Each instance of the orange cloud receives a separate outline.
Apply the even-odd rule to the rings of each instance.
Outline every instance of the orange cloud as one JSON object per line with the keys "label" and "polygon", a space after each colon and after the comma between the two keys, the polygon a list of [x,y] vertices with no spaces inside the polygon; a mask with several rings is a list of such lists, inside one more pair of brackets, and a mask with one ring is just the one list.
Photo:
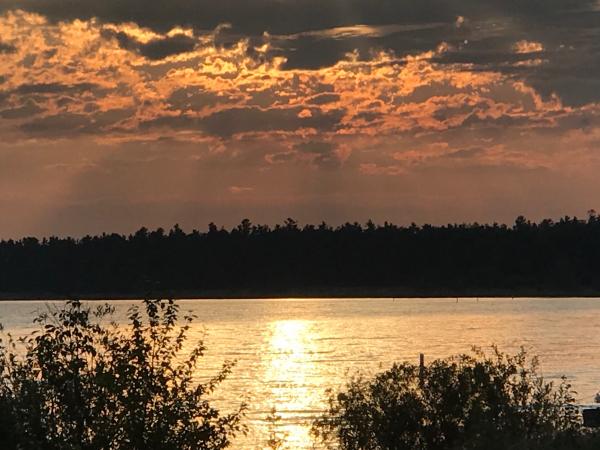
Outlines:
{"label": "orange cloud", "polygon": [[[38,15],[14,10],[0,15],[0,36],[16,51],[0,53],[4,79],[0,129],[7,138],[16,142],[34,139],[67,139],[85,135],[96,142],[110,144],[171,139],[219,148],[222,155],[255,138],[263,141],[268,148],[257,159],[271,165],[307,161],[320,167],[347,165],[367,174],[401,174],[409,164],[434,162],[464,148],[464,144],[439,148],[430,142],[419,143],[435,133],[489,134],[502,127],[527,131],[556,128],[562,120],[578,113],[578,109],[564,106],[557,95],[543,95],[518,78],[465,63],[440,63],[439,58],[457,50],[442,41],[436,48],[400,58],[390,51],[373,51],[368,59],[350,51],[343,60],[318,70],[285,70],[285,57],[271,55],[271,37],[265,33],[260,43],[244,38],[225,47],[218,44],[219,29],[201,35],[187,28],[175,28],[163,34],[132,24],[101,24],[94,20],[51,23]],[[377,141],[381,149],[409,138],[416,141],[410,150],[379,150],[387,156],[370,162],[362,151]],[[525,157],[492,148],[476,155],[480,162],[503,160],[526,165]],[[308,140],[332,143],[331,153],[300,155],[290,149]],[[359,26],[330,30],[328,36],[377,35],[391,30]],[[521,40],[512,47],[515,53],[536,53],[545,50],[540,42]],[[159,46],[160,59],[148,56],[146,46]],[[468,21],[459,16],[455,27],[465,27]],[[516,64],[538,64],[538,58]]]}
{"label": "orange cloud", "polygon": [[535,53],[544,51],[544,46],[539,42],[523,40],[514,43],[513,49],[516,53],[520,54]]}

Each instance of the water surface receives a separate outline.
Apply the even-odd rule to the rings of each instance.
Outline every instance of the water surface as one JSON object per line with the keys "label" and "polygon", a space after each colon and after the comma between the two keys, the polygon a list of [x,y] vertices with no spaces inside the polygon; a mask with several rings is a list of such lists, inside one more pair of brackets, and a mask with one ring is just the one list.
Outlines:
{"label": "water surface", "polygon": [[[250,428],[248,436],[237,441],[235,449],[260,449],[268,435],[269,427],[265,419],[274,406],[282,419],[275,428],[286,436],[287,448],[312,448],[309,432],[311,419],[323,409],[326,389],[339,387],[350,373],[360,370],[370,373],[389,367],[393,361],[418,362],[419,353],[424,353],[428,360],[468,351],[474,345],[485,347],[496,344],[504,351],[515,352],[522,346],[540,356],[542,374],[547,378],[556,379],[564,374],[570,378],[582,403],[590,403],[600,387],[600,299],[450,299],[358,299],[336,300],[329,299],[241,300],[190,300],[181,302],[182,310],[192,310],[200,319],[191,331],[194,338],[204,338],[208,350],[197,375],[202,378],[214,374],[225,359],[238,360],[233,373],[219,390],[216,400],[224,410],[231,410],[243,400],[250,406],[247,422]],[[7,330],[19,335],[31,330],[31,320],[36,311],[44,311],[47,302],[16,302],[0,302],[0,321]],[[124,321],[127,308],[136,302],[114,302],[117,322]]]}

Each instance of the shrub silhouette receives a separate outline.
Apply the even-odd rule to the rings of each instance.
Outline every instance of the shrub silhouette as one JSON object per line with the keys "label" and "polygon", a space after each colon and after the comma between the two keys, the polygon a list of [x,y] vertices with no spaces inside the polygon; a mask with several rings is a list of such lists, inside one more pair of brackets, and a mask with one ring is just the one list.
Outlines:
{"label": "shrub silhouette", "polygon": [[40,315],[35,319],[38,329],[19,341],[24,345],[24,352],[18,352],[14,339],[10,338],[7,346],[0,345],[0,441],[3,449],[38,450],[153,450],[222,449],[228,447],[234,434],[245,431],[240,422],[244,412],[244,405],[231,414],[222,415],[206,398],[230,372],[233,363],[226,362],[219,373],[206,383],[194,383],[194,372],[205,349],[202,342],[194,344],[190,350],[185,346],[193,316],[186,316],[180,321],[178,306],[171,300],[145,300],[143,310],[135,306],[128,311],[129,327],[118,327],[113,323],[104,326],[102,321],[112,314],[113,308],[105,305],[94,310],[76,301],[69,301],[64,308]]}
{"label": "shrub silhouette", "polygon": [[418,366],[410,364],[395,364],[392,368],[369,379],[359,376],[352,378],[338,394],[330,396],[328,411],[313,424],[313,434],[324,443],[346,450],[410,450],[571,448],[585,444],[578,410],[572,406],[575,394],[565,379],[557,386],[544,381],[537,371],[537,358],[529,358],[524,350],[512,357],[494,349],[493,356],[488,356],[476,348],[472,355],[461,355],[447,359],[434,361],[421,372]]}

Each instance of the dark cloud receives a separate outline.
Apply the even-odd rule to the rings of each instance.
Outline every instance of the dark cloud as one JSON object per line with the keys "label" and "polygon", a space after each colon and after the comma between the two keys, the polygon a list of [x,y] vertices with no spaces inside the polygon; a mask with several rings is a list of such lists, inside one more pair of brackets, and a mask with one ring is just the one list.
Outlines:
{"label": "dark cloud", "polygon": [[105,28],[102,32],[103,36],[108,39],[112,38],[116,39],[120,47],[127,50],[134,51],[151,60],[160,60],[170,56],[192,51],[197,46],[197,41],[193,38],[183,34],[176,34],[176,35],[153,39],[147,42],[141,42],[124,32],[118,32]]}
{"label": "dark cloud", "polygon": [[35,102],[29,100],[22,106],[14,108],[9,109],[5,109],[0,112],[0,117],[4,119],[18,119],[29,118],[43,111]]}
{"label": "dark cloud", "polygon": [[534,53],[516,53],[509,48],[507,49],[489,46],[487,50],[484,48],[476,50],[471,50],[449,51],[438,57],[433,58],[432,61],[436,63],[449,64],[477,64],[488,70],[500,70],[515,73],[524,70],[517,67],[516,64],[536,58],[544,58],[548,56],[548,52],[543,51]]}
{"label": "dark cloud", "polygon": [[33,136],[47,138],[76,137],[80,135],[101,133],[107,128],[115,125],[119,122],[129,117],[133,114],[133,110],[127,109],[115,109],[92,114],[62,113],[38,118],[23,124],[20,127],[21,131]]}
{"label": "dark cloud", "polygon": [[[600,72],[600,29],[597,24],[600,23],[600,8],[594,11],[565,12],[563,16],[556,15],[545,20],[536,20],[532,16],[529,21],[517,20],[511,17],[506,18],[493,29],[491,24],[487,22],[481,25],[481,29],[470,32],[466,44],[455,44],[451,50],[433,59],[435,63],[444,64],[464,63],[473,65],[474,70],[484,70],[495,71],[524,80],[535,88],[547,98],[556,93],[567,105],[578,106],[588,103],[600,101],[600,92],[597,74]],[[538,43],[543,49],[517,52],[514,46],[520,40]]]}
{"label": "dark cloud", "polygon": [[295,145],[294,149],[302,153],[315,154],[327,154],[332,152],[335,148],[334,144],[330,142],[312,141],[304,142]]}
{"label": "dark cloud", "polygon": [[264,159],[271,164],[280,164],[293,162],[305,165],[307,162],[316,167],[322,169],[334,169],[338,168],[342,165],[342,161],[337,151],[339,147],[334,143],[325,141],[311,140],[294,144],[289,151],[267,154]]}
{"label": "dark cloud", "polygon": [[[525,73],[520,74],[530,84],[543,95],[547,97],[555,93],[568,105],[579,106],[592,102],[600,102],[600,45],[587,47],[582,46],[577,49],[560,49],[549,54],[544,64],[535,67],[525,68]],[[600,28],[594,37],[600,43]],[[598,19],[600,24],[600,16]]]}
{"label": "dark cloud", "polygon": [[[291,100],[299,99],[306,90],[313,95],[304,102],[305,104],[314,106],[327,104],[339,100],[339,94],[334,93],[334,86],[330,84],[320,82],[316,80],[311,80],[308,85],[303,84],[299,78],[295,77],[288,80],[284,81],[279,85],[281,89],[264,89],[260,90],[252,89],[244,89],[243,93],[249,96],[247,104],[253,106],[258,106],[264,109],[276,106],[288,105]],[[291,97],[289,93],[295,94]]]}
{"label": "dark cloud", "polygon": [[199,87],[186,87],[175,90],[167,100],[171,110],[188,111],[201,111],[206,108],[212,107],[219,104],[226,104],[234,102],[229,97],[222,95],[218,95],[214,92],[205,90]]}
{"label": "dark cloud", "polygon": [[168,30],[177,25],[188,25],[200,29],[211,29],[223,23],[230,23],[234,28],[244,33],[261,34],[265,31],[275,34],[286,34],[358,24],[376,24],[419,23],[435,21],[454,21],[458,15],[470,17],[511,16],[528,18],[538,22],[566,14],[572,11],[588,10],[596,6],[595,0],[424,0],[417,2],[402,0],[240,0],[173,0],[166,2],[159,0],[105,0],[101,2],[89,0],[4,0],[0,5],[3,10],[18,8],[41,13],[55,20],[96,17],[106,22],[133,22],[159,30]]}
{"label": "dark cloud", "polygon": [[383,50],[387,51],[392,50],[398,57],[424,52],[437,47],[441,41],[461,43],[466,35],[463,31],[456,28],[453,19],[444,23],[431,23],[425,22],[409,27],[373,26],[366,29],[336,29],[297,35],[279,40],[273,39],[275,46],[279,51],[273,51],[277,55],[284,55],[287,59],[284,69],[317,69],[333,65],[342,59],[349,53],[357,55],[359,60],[367,60],[371,58],[374,51]]}
{"label": "dark cloud", "polygon": [[303,128],[313,128],[319,131],[333,131],[339,123],[344,114],[343,110],[336,110],[324,112],[318,109],[311,109],[311,116],[301,116],[302,108],[276,109],[270,109],[264,110],[256,108],[234,108],[218,112],[200,120],[199,124],[203,130],[211,134],[223,137],[228,137],[239,133],[277,131],[293,131]]}
{"label": "dark cloud", "polygon": [[349,39],[345,40],[329,39],[322,39],[314,37],[305,37],[288,43],[288,46],[281,52],[287,59],[284,69],[317,69],[331,66],[338,62],[342,58],[344,54],[351,52],[355,49],[362,47],[367,43],[362,39]]}
{"label": "dark cloud", "polygon": [[239,133],[282,132],[291,132],[306,128],[311,128],[321,132],[334,131],[339,124],[345,112],[341,110],[335,110],[324,112],[318,109],[312,109],[309,115],[303,115],[302,111],[309,111],[301,108],[264,109],[248,107],[237,107],[216,112],[205,117],[197,118],[185,115],[175,116],[165,116],[140,123],[141,129],[162,128],[200,130],[208,134],[224,138],[229,138]]}
{"label": "dark cloud", "polygon": [[83,132],[90,127],[91,123],[90,116],[70,113],[64,113],[40,118],[21,125],[21,130],[28,134],[46,137],[58,137],[66,135],[75,135]]}
{"label": "dark cloud", "polygon": [[443,107],[436,110],[433,114],[433,118],[441,122],[443,122],[457,115],[467,114],[473,111],[473,106],[465,104],[458,107]]}
{"label": "dark cloud", "polygon": [[93,90],[99,87],[98,85],[91,83],[82,83],[67,85],[68,84],[57,83],[44,83],[24,84],[17,87],[14,91],[15,93],[20,95],[35,94],[75,94]]}
{"label": "dark cloud", "polygon": [[139,45],[139,50],[140,54],[149,59],[154,60],[164,59],[166,57],[178,54],[190,52],[196,47],[196,40],[184,34],[179,34],[161,39],[155,39]]}
{"label": "dark cloud", "polygon": [[547,119],[522,116],[513,116],[505,114],[501,115],[498,117],[481,116],[475,113],[473,113],[468,115],[466,119],[462,122],[461,127],[465,128],[469,127],[473,128],[494,129],[501,133],[508,129],[526,128],[531,129],[539,127],[549,127],[552,125]]}
{"label": "dark cloud", "polygon": [[361,120],[368,123],[373,122],[382,118],[383,116],[384,115],[380,112],[376,111],[362,111],[352,117],[356,120]]}
{"label": "dark cloud", "polygon": [[165,128],[177,130],[186,129],[196,129],[198,126],[198,119],[196,118],[185,115],[180,115],[176,116],[164,116],[144,121],[139,124],[141,130],[147,130],[155,128]]}
{"label": "dark cloud", "polygon": [[17,52],[16,51],[16,47],[14,45],[2,42],[0,42],[0,54],[13,53]]}
{"label": "dark cloud", "polygon": [[340,95],[333,93],[324,93],[313,96],[306,101],[310,104],[317,105],[323,105],[336,102],[340,100]]}
{"label": "dark cloud", "polygon": [[319,141],[307,141],[294,145],[294,150],[302,154],[313,156],[312,161],[313,164],[320,168],[327,169],[331,169],[340,167],[341,161],[336,151],[338,147],[337,145],[331,142]]}
{"label": "dark cloud", "polygon": [[[470,88],[467,86],[460,88],[451,84],[451,83],[446,80],[441,81],[433,81],[430,83],[418,86],[408,95],[404,96],[395,96],[391,102],[392,104],[397,105],[408,103],[421,103],[425,102],[432,97],[440,96],[453,95],[467,91]],[[382,98],[378,99],[387,103],[390,102],[391,98]]]}
{"label": "dark cloud", "polygon": [[52,48],[54,49],[45,50],[43,53],[43,58],[45,59],[49,59],[56,55],[58,51],[56,48]]}

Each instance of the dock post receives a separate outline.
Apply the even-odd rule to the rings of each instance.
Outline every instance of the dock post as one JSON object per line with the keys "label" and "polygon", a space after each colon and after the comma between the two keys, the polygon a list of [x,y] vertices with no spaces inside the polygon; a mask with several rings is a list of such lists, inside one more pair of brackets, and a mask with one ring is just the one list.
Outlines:
{"label": "dock post", "polygon": [[423,353],[420,354],[419,371],[419,379],[421,387],[424,383],[425,371],[425,357]]}

